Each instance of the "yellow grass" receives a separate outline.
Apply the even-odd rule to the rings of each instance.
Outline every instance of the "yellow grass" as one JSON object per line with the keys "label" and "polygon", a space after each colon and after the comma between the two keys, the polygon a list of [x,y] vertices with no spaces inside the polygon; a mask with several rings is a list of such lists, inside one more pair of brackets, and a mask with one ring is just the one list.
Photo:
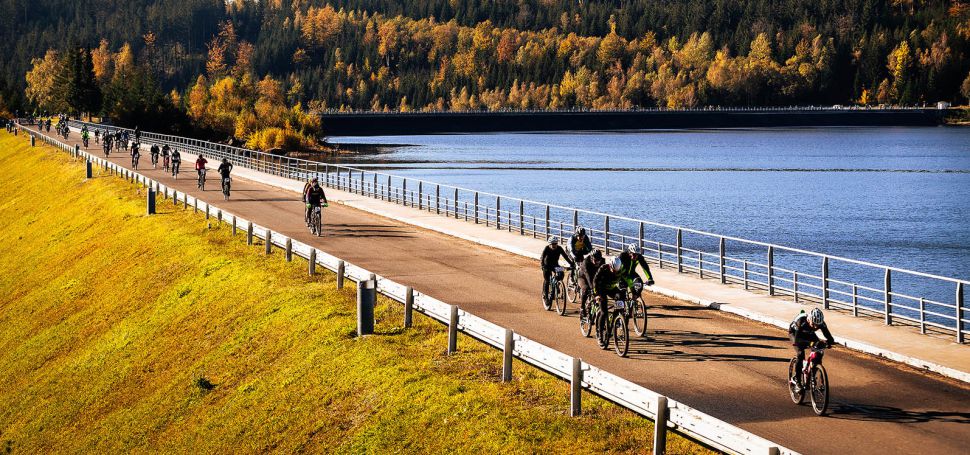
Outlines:
{"label": "yellow grass", "polygon": [[[30,148],[24,136],[1,134],[0,142],[0,366],[0,451],[19,453],[75,452],[96,453],[145,452],[251,453],[304,451],[353,453],[418,452],[500,453],[647,452],[651,447],[652,423],[587,394],[582,418],[568,418],[567,384],[517,362],[512,384],[499,383],[501,355],[467,338],[459,338],[460,354],[445,356],[446,334],[441,326],[418,315],[414,329],[402,330],[400,304],[379,301],[377,336],[355,339],[354,289],[336,290],[332,274],[307,277],[305,262],[286,263],[280,254],[263,257],[261,247],[250,247],[224,227],[207,228],[203,217],[160,201],[160,215],[147,217],[137,187],[107,175],[84,182],[82,166],[50,148]],[[673,435],[668,444],[670,453],[696,453],[705,449]]]}

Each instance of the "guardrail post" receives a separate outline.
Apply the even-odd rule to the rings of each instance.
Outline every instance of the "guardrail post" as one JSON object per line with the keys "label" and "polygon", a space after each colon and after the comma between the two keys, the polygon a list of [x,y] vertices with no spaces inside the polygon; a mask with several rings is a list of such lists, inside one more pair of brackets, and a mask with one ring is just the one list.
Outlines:
{"label": "guardrail post", "polygon": [[80,156],[80,145],[76,144],[75,145],[73,157],[76,158]]}
{"label": "guardrail post", "polygon": [[448,341],[447,354],[450,355],[455,353],[457,349],[457,337],[459,314],[459,307],[451,304],[448,331]]}
{"label": "guardrail post", "polygon": [[194,199],[194,213],[197,213],[198,211],[198,198]]}
{"label": "guardrail post", "polygon": [[436,184],[435,201],[435,208],[436,214],[440,214],[441,213],[440,206],[441,197],[440,196],[440,184]]}
{"label": "guardrail post", "polygon": [[419,210],[423,210],[423,182],[419,180],[418,185],[418,206]]}
{"label": "guardrail post", "polygon": [[407,180],[405,177],[402,182],[402,205],[407,206],[408,206],[407,201]]}
{"label": "guardrail post", "polygon": [[339,260],[336,273],[336,281],[337,289],[343,289],[344,285],[345,275],[345,268],[346,266],[344,260]]}
{"label": "guardrail post", "polygon": [[153,189],[149,189],[147,196],[147,215],[156,214],[156,208],[155,193]]}
{"label": "guardrail post", "polygon": [[357,289],[357,335],[360,336],[374,334],[374,310],[376,299],[376,282],[372,280],[358,282]]}
{"label": "guardrail post", "polygon": [[857,285],[853,283],[852,288],[852,304],[853,316],[858,317],[858,296]]}
{"label": "guardrail post", "polygon": [[218,209],[217,212],[217,223],[221,226],[222,221],[223,217],[223,213],[221,209]]}
{"label": "guardrail post", "polygon": [[316,248],[311,248],[309,253],[308,272],[308,276],[314,276],[316,273]]}
{"label": "guardrail post", "polygon": [[797,271],[793,271],[793,276],[792,280],[793,284],[793,294],[794,302],[797,303],[799,302],[798,293],[798,273]]}
{"label": "guardrail post", "polygon": [[768,294],[773,297],[774,293],[774,273],[773,275],[774,268],[773,259],[774,255],[773,253],[774,251],[772,246],[769,245],[767,255],[767,274]]}
{"label": "guardrail post", "polygon": [[679,227],[676,232],[676,258],[678,273],[682,273],[683,271],[682,241],[682,231]]}
{"label": "guardrail post", "polygon": [[[501,229],[501,197],[497,196],[496,197],[496,229]],[[486,223],[487,225],[487,221],[486,219]]]}
{"label": "guardrail post", "polygon": [[408,328],[412,327],[413,323],[413,315],[414,295],[414,291],[412,287],[408,286],[406,289],[405,297],[404,316],[404,327]]}
{"label": "guardrail post", "polygon": [[892,301],[891,278],[891,269],[885,269],[884,290],[884,302],[885,306],[884,310],[885,322],[888,325],[892,325]]}
{"label": "guardrail post", "polygon": [[512,378],[512,364],[514,348],[514,332],[506,327],[503,346],[503,363],[502,382],[510,382]]}
{"label": "guardrail post", "polygon": [[288,238],[287,237],[285,244],[285,258],[286,262],[292,262],[292,239]]}
{"label": "guardrail post", "polygon": [[667,425],[669,414],[668,398],[664,396],[657,396],[657,407],[655,411],[654,428],[653,455],[664,455],[666,450]]}
{"label": "guardrail post", "polygon": [[383,196],[378,194],[378,175],[375,173],[373,176],[372,192],[372,196],[376,199],[376,198],[381,197],[383,200]]}
{"label": "guardrail post", "polygon": [[573,225],[574,231],[579,224],[578,219],[578,210],[573,210]]}
{"label": "guardrail post", "polygon": [[704,277],[703,271],[704,273],[703,264],[703,253],[702,251],[698,251],[698,268],[699,276],[702,280]]}
{"label": "guardrail post", "polygon": [[89,179],[93,178],[93,168],[92,163],[90,159],[87,159],[86,162],[85,166],[86,172],[86,178]]}
{"label": "guardrail post", "polygon": [[188,195],[187,193],[183,193],[183,209],[187,209],[188,205]]}
{"label": "guardrail post", "polygon": [[232,221],[232,235],[235,236],[237,232],[237,217],[234,215],[233,214]]}
{"label": "guardrail post", "polygon": [[475,224],[479,224],[479,193],[475,191],[474,196],[474,220]]}
{"label": "guardrail post", "polygon": [[247,227],[247,245],[253,245],[253,225],[251,221],[249,221]]}
{"label": "guardrail post", "polygon": [[31,148],[36,146],[36,136],[32,134],[30,137]]}
{"label": "guardrail post", "polygon": [[575,417],[580,416],[582,409],[581,400],[582,380],[583,376],[581,359],[577,358],[572,358],[572,371],[570,381],[570,416]]}
{"label": "guardrail post", "polygon": [[719,242],[719,275],[720,283],[723,284],[726,282],[725,267],[725,252],[726,246],[724,237],[720,237]]}
{"label": "guardrail post", "polygon": [[926,334],[925,315],[925,298],[921,297],[919,301],[920,315],[920,330],[921,334]]}
{"label": "guardrail post", "polygon": [[609,220],[609,216],[604,216],[604,254],[609,255],[610,250],[609,247],[610,229]]}
{"label": "guardrail post", "polygon": [[823,307],[825,309],[829,309],[830,306],[829,301],[829,264],[827,256],[823,256],[822,263],[821,279]]}
{"label": "guardrail post", "polygon": [[956,335],[957,343],[961,344],[964,342],[963,327],[963,310],[964,300],[963,283],[959,282],[957,284],[955,301],[956,313]]}
{"label": "guardrail post", "polygon": [[454,207],[455,219],[459,219],[458,205],[459,203],[459,192],[458,188],[454,188]]}
{"label": "guardrail post", "polygon": [[520,235],[524,235],[524,201],[520,200],[519,207],[519,233]]}
{"label": "guardrail post", "polygon": [[265,254],[268,255],[271,253],[272,243],[272,231],[266,228],[265,233],[265,243],[264,241],[265,249]]}
{"label": "guardrail post", "polygon": [[545,240],[549,241],[548,240],[550,236],[550,206],[546,204],[545,211]]}

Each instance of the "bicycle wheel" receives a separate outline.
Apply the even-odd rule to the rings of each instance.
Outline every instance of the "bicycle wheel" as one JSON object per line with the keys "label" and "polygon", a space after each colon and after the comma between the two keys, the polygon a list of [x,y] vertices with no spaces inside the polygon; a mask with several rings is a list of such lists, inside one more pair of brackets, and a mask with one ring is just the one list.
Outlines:
{"label": "bicycle wheel", "polygon": [[316,234],[318,237],[322,236],[322,216],[321,209],[318,207],[314,209],[314,223]]}
{"label": "bicycle wheel", "polygon": [[590,310],[586,308],[581,308],[580,315],[580,328],[581,334],[585,337],[589,337],[592,331],[593,323],[593,317],[595,316],[590,314]]}
{"label": "bicycle wheel", "polygon": [[575,303],[579,297],[579,287],[575,280],[575,275],[571,272],[569,277],[567,280],[567,284],[565,288],[567,301],[571,303]]}
{"label": "bicycle wheel", "polygon": [[629,330],[626,319],[623,315],[617,315],[614,320],[612,331],[612,335],[614,342],[614,349],[617,355],[624,357],[627,355],[629,348]]}
{"label": "bicycle wheel", "polygon": [[822,365],[817,365],[812,368],[809,380],[810,386],[812,407],[816,415],[822,416],[826,413],[829,401],[829,389],[826,371]]}
{"label": "bicycle wheel", "polygon": [[550,311],[552,308],[552,302],[554,290],[554,284],[550,278],[549,295],[544,295],[545,288],[540,294],[540,297],[542,301],[543,307],[546,311]]}
{"label": "bicycle wheel", "polygon": [[557,283],[556,289],[557,289],[554,301],[556,312],[562,316],[566,315],[566,308],[567,296],[566,291],[567,287],[564,282],[561,281]]}
{"label": "bicycle wheel", "polygon": [[630,315],[631,320],[634,331],[639,336],[646,336],[647,328],[647,308],[641,297],[638,297],[631,302]]}
{"label": "bicycle wheel", "polygon": [[788,372],[788,386],[792,402],[801,405],[804,399],[804,388],[800,389],[797,388],[796,379],[796,375],[799,374],[797,365],[797,358],[793,357],[790,362]]}
{"label": "bicycle wheel", "polygon": [[[598,311],[594,320],[596,331],[596,336],[598,344],[602,350],[608,349],[609,341],[609,331],[605,324],[604,320],[607,316],[601,310],[599,313]],[[603,330],[600,330],[600,327],[603,327]]]}

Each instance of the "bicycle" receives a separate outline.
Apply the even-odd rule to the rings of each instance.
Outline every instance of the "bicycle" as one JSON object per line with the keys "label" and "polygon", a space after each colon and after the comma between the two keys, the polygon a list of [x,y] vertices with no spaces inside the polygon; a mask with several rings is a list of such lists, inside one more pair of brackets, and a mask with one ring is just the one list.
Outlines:
{"label": "bicycle", "polygon": [[205,191],[205,180],[206,170],[204,167],[203,169],[199,169],[197,170],[198,174],[198,188],[199,188],[203,191]]}
{"label": "bicycle", "polygon": [[159,159],[158,153],[151,153],[151,161],[153,168],[153,169],[157,169],[158,157]]}
{"label": "bicycle", "polygon": [[565,296],[560,307],[557,303],[556,309],[559,314],[565,316],[566,310],[566,302],[572,303],[576,303],[577,299],[581,298],[581,289],[579,285],[575,268],[569,268],[569,274],[565,282],[564,292]]}
{"label": "bicycle", "polygon": [[309,225],[310,233],[317,236],[322,236],[322,205],[313,205],[310,216],[310,221]]}
{"label": "bicycle", "polygon": [[174,179],[177,180],[177,178],[179,171],[180,165],[180,161],[172,161],[172,174]]}
{"label": "bicycle", "polygon": [[641,337],[646,336],[647,330],[647,307],[642,298],[643,282],[639,277],[634,277],[626,288],[626,300],[629,304],[627,310],[627,315],[632,323],[635,333]]}
{"label": "bicycle", "polygon": [[169,171],[170,163],[170,159],[169,155],[164,155],[163,158],[163,171],[167,172]]}
{"label": "bicycle", "polygon": [[89,143],[89,139],[88,136],[84,135],[86,136],[82,136],[82,140],[83,146],[85,149],[88,148]]}
{"label": "bicycle", "polygon": [[138,163],[140,156],[140,154],[133,154],[132,157],[132,165],[134,170],[137,170],[138,168]]}
{"label": "bicycle", "polygon": [[229,200],[230,195],[231,179],[230,177],[223,177],[222,180],[222,190],[224,197],[225,200]]}
{"label": "bicycle", "polygon": [[[788,372],[790,397],[795,404],[802,404],[806,391],[810,391],[810,398],[814,413],[819,416],[823,416],[827,410],[829,399],[829,385],[826,371],[822,363],[824,352],[827,347],[825,343],[815,342],[808,353],[800,371],[796,371],[797,355],[791,359]],[[796,374],[801,375],[801,387],[796,379]]]}
{"label": "bicycle", "polygon": [[552,309],[554,301],[558,313],[561,307],[563,313],[565,310],[565,302],[566,296],[565,291],[565,287],[563,283],[565,269],[562,267],[555,267],[549,279],[547,294],[543,299],[543,307],[548,311]]}
{"label": "bicycle", "polygon": [[[599,346],[603,349],[608,349],[611,339],[613,340],[614,350],[618,356],[623,357],[627,356],[629,348],[629,328],[627,322],[628,315],[627,314],[628,309],[626,300],[616,299],[612,307],[608,307],[608,314],[604,314],[600,311],[594,309],[595,317],[594,321],[596,329],[596,335]],[[606,330],[600,331],[601,325]],[[593,306],[598,309],[598,304]],[[604,324],[603,318],[607,318]]]}

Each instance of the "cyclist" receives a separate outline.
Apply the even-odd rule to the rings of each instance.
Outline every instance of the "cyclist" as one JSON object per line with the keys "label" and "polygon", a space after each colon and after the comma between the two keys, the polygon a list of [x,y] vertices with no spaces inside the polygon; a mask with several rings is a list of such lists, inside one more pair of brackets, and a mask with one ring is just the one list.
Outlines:
{"label": "cyclist", "polygon": [[161,149],[161,153],[163,160],[163,170],[167,172],[169,170],[170,158],[170,149],[169,145],[165,144]]}
{"label": "cyclist", "polygon": [[654,285],[654,281],[649,266],[640,252],[639,245],[632,243],[627,246],[625,251],[619,255],[620,266],[617,272],[620,277],[626,281],[628,288],[632,289],[634,279],[638,277],[636,270],[638,264],[643,271],[645,280],[644,285],[649,286]]}
{"label": "cyclist", "polygon": [[139,169],[138,168],[138,163],[140,156],[139,143],[132,143],[131,150],[130,154],[132,159],[132,165],[135,170]]}
{"label": "cyclist", "polygon": [[140,129],[136,124],[136,126],[134,130],[134,137],[136,142],[140,142],[141,133]]}
{"label": "cyclist", "polygon": [[551,302],[549,298],[549,281],[557,266],[559,266],[560,258],[564,258],[569,263],[571,267],[575,268],[575,263],[566,252],[559,244],[559,238],[556,236],[552,236],[547,245],[542,251],[540,259],[540,266],[543,276],[543,280],[542,297],[545,304],[551,307]]}
{"label": "cyclist", "polygon": [[221,177],[223,185],[228,185],[228,181],[230,178],[230,174],[233,168],[233,166],[227,158],[223,158],[222,162],[218,168],[218,172]]}
{"label": "cyclist", "polygon": [[570,240],[570,249],[575,263],[581,264],[586,256],[592,251],[592,243],[584,228],[579,225]]}
{"label": "cyclist", "polygon": [[177,175],[179,171],[181,160],[180,151],[179,153],[177,149],[173,149],[171,155],[171,165],[172,173],[173,177],[177,179]]}
{"label": "cyclist", "polygon": [[85,126],[82,130],[81,132],[82,142],[84,147],[86,148],[88,147],[89,139],[89,132]]}
{"label": "cyclist", "polygon": [[197,172],[199,179],[197,186],[201,189],[203,188],[205,178],[205,174],[207,161],[202,154],[199,154],[197,159],[195,162],[195,169]]}
{"label": "cyclist", "polygon": [[[807,315],[803,309],[791,323],[789,327],[789,337],[796,352],[798,370],[802,367],[805,356],[805,350],[813,343],[821,341],[815,332],[820,329],[828,341],[827,344],[830,348],[834,345],[835,341],[824,320],[824,316],[821,310],[817,308],[813,308]],[[794,380],[799,388],[803,387],[801,380],[801,375],[797,373],[797,368]]]}
{"label": "cyclist", "polygon": [[[317,207],[328,207],[328,202],[325,193],[322,187],[321,187],[317,178],[313,178],[311,182],[312,183],[309,189],[305,194],[306,205],[309,213]],[[322,225],[322,210],[321,212],[321,227]]]}
{"label": "cyclist", "polygon": [[159,147],[155,144],[153,144],[150,148],[151,161],[153,166],[153,168],[157,168],[157,164],[160,151]]}
{"label": "cyclist", "polygon": [[[620,258],[616,258],[611,262],[604,262],[597,270],[593,278],[593,290],[595,297],[595,302],[598,306],[601,313],[605,316],[608,314],[608,299],[611,297],[616,298],[619,294],[619,288],[618,284],[621,278],[618,273],[621,263]],[[597,328],[600,334],[604,330],[607,317],[602,317]]]}
{"label": "cyclist", "polygon": [[578,282],[580,287],[581,303],[581,311],[588,311],[587,305],[593,290],[593,280],[597,271],[605,262],[601,251],[597,249],[590,255],[585,258],[580,266],[577,274]]}
{"label": "cyclist", "polygon": [[100,142],[100,138],[101,130],[96,128],[95,129],[94,135],[95,137],[96,143],[98,143]]}

